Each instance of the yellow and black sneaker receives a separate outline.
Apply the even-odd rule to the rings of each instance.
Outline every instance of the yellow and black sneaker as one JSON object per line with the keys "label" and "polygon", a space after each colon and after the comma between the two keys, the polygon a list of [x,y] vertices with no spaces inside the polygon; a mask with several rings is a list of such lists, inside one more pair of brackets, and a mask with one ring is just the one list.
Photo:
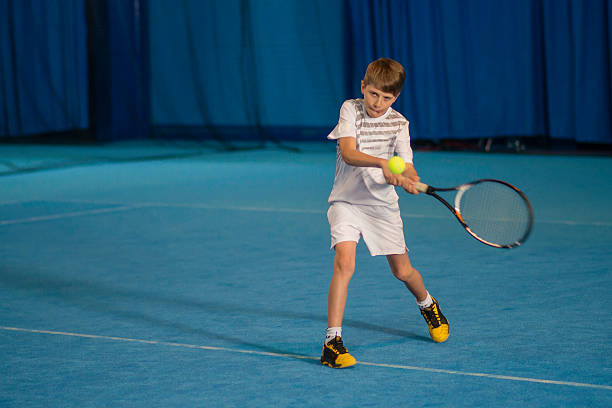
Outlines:
{"label": "yellow and black sneaker", "polygon": [[434,342],[442,342],[446,341],[449,335],[449,324],[447,319],[442,313],[438,302],[433,298],[433,304],[426,308],[420,310],[428,325],[430,335]]}
{"label": "yellow and black sneaker", "polygon": [[321,364],[334,368],[345,368],[350,367],[356,364],[356,360],[353,356],[349,354],[342,341],[341,337],[337,336],[327,344],[324,344],[321,359]]}

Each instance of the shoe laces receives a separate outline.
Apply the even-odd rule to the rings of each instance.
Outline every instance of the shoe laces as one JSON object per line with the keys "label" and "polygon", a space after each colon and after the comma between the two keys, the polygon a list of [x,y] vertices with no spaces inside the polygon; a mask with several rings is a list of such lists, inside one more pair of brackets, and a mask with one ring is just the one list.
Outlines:
{"label": "shoe laces", "polygon": [[422,309],[421,308],[421,312],[424,317],[428,323],[435,327],[437,327],[441,325],[441,320],[439,315],[439,311],[437,306],[434,302],[430,307]]}
{"label": "shoe laces", "polygon": [[337,337],[329,343],[329,346],[338,354],[342,354],[347,353],[347,351],[345,347],[341,338]]}

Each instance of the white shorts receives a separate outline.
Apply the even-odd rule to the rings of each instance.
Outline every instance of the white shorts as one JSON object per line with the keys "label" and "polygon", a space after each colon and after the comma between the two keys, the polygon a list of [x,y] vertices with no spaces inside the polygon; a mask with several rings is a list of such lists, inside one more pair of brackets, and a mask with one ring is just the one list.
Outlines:
{"label": "white shorts", "polygon": [[344,202],[332,202],[327,213],[331,234],[331,248],[334,248],[337,243],[348,241],[358,242],[362,236],[371,256],[381,255],[404,254],[407,250],[403,230],[403,225],[398,204],[390,206],[378,206],[356,205]]}

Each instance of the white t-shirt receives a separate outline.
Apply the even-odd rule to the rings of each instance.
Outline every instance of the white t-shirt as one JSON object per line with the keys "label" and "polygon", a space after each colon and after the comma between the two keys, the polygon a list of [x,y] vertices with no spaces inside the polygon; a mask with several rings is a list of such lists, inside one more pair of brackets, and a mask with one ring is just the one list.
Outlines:
{"label": "white t-shirt", "polygon": [[[401,114],[390,107],[385,114],[377,118],[373,118],[367,115],[364,104],[363,99],[346,100],[341,107],[339,122],[327,138],[331,140],[336,140],[343,137],[355,137],[357,150],[375,157],[389,159],[396,153],[407,163],[412,163],[413,153],[410,146],[409,123]],[[393,186],[386,183],[381,168],[349,166],[343,159],[338,145],[337,150],[336,172],[333,186],[328,202],[340,201],[362,205],[392,205],[398,201],[398,196]]]}

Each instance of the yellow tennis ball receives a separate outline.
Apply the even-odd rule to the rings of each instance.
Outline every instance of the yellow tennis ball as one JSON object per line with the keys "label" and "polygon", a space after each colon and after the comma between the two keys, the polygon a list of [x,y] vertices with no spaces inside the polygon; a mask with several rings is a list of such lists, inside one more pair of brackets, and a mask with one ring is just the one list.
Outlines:
{"label": "yellow tennis ball", "polygon": [[394,174],[399,174],[403,173],[406,167],[406,165],[404,161],[401,157],[397,156],[393,156],[392,158],[388,160],[388,166],[390,171]]}

